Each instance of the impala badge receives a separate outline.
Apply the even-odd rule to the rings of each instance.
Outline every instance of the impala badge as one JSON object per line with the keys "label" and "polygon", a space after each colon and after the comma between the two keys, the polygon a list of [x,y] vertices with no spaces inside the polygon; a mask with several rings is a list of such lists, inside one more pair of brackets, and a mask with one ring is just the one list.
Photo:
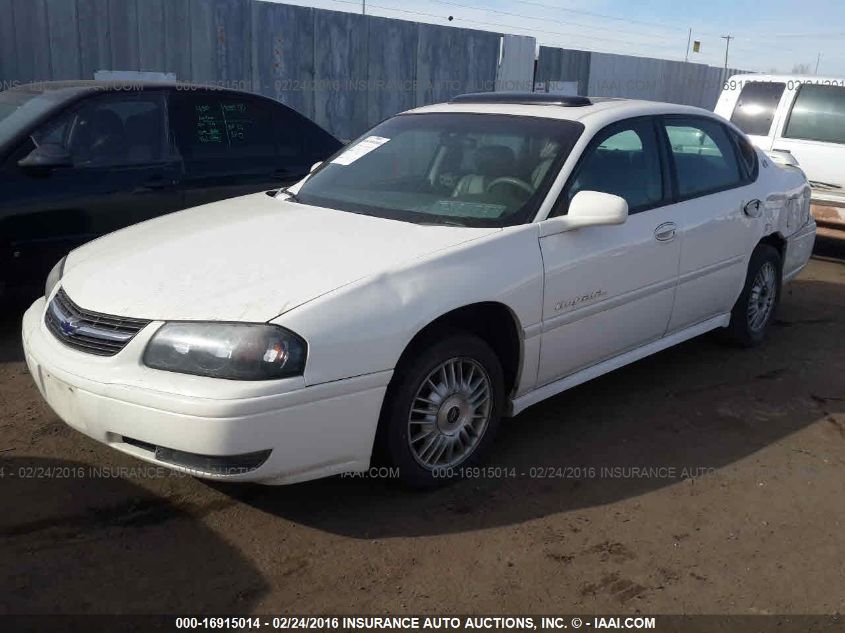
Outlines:
{"label": "impala badge", "polygon": [[564,309],[569,309],[574,308],[583,304],[590,303],[607,295],[607,291],[600,289],[594,291],[591,293],[583,295],[567,300],[556,303],[554,307],[554,311],[560,311]]}

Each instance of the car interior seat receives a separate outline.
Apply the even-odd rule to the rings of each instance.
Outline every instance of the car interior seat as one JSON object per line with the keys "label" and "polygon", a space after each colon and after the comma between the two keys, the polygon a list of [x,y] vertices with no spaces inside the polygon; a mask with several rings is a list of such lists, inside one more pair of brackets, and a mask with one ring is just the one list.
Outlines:
{"label": "car interior seat", "polygon": [[125,129],[127,144],[127,158],[130,163],[143,163],[158,160],[162,157],[163,129],[161,112],[156,108],[150,111],[134,115],[128,118],[125,125]]}
{"label": "car interior seat", "polygon": [[116,164],[122,161],[126,152],[126,140],[124,126],[120,117],[110,109],[104,108],[98,108],[83,113],[78,120],[74,129],[69,149],[75,163],[80,164],[95,165]]}
{"label": "car interior seat", "polygon": [[509,147],[501,145],[487,145],[478,147],[475,152],[476,172],[465,175],[457,182],[451,197],[474,194],[483,194],[490,182],[500,177],[514,175],[516,159],[514,151]]}
{"label": "car interior seat", "polygon": [[559,146],[557,142],[552,141],[548,141],[543,147],[540,152],[538,165],[532,170],[530,182],[536,190],[543,180],[552,164],[557,153]]}

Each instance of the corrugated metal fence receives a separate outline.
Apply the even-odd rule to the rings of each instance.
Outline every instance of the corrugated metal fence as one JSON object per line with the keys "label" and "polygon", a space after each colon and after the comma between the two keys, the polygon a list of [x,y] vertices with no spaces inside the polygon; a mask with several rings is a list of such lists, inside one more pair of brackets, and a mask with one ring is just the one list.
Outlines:
{"label": "corrugated metal fence", "polygon": [[678,103],[712,109],[715,105],[725,80],[735,74],[749,72],[731,68],[726,73],[724,69],[693,63],[540,46],[536,82],[577,82],[579,95],[626,97]]}
{"label": "corrugated metal fence", "polygon": [[[169,72],[182,81],[209,83],[261,93],[285,102],[341,137],[352,138],[382,119],[404,109],[449,98],[461,92],[498,89],[530,90],[534,80],[534,38],[441,26],[251,0],[0,0],[0,79],[4,87],[39,80],[91,79],[98,70]],[[721,70],[695,64],[541,47],[536,79],[576,81],[582,94],[625,96],[667,100],[712,107],[719,93]]]}
{"label": "corrugated metal fence", "polygon": [[92,78],[96,70],[122,70],[174,72],[178,79],[249,90],[280,99],[342,137],[352,137],[386,116],[407,108],[444,99],[468,90],[493,90],[500,56],[500,35],[496,33],[446,27],[250,0],[0,0],[0,77],[5,85],[42,80]]}

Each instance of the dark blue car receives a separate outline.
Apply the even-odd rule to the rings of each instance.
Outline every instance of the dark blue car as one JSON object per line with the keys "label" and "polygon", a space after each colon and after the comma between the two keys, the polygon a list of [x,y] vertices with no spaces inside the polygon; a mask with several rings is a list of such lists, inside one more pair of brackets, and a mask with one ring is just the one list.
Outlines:
{"label": "dark blue car", "polygon": [[180,84],[79,81],[31,84],[0,92],[0,295],[27,294],[39,289],[53,264],[71,249],[98,236],[150,218],[197,205],[291,184],[307,174],[311,165],[337,152],[342,143],[305,117],[274,100],[252,94]]}

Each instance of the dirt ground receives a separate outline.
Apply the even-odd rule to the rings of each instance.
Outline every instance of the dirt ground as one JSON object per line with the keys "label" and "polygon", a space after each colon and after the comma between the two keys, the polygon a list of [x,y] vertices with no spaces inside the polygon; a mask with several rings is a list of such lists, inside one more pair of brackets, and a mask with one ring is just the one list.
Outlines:
{"label": "dirt ground", "polygon": [[[445,490],[422,494],[405,491],[389,481],[337,478],[287,487],[213,485],[183,476],[151,476],[140,463],[70,430],[42,402],[21,358],[18,317],[7,313],[0,327],[0,613],[507,613],[837,613],[845,608],[845,245],[826,242],[800,278],[787,288],[770,341],[756,350],[729,349],[708,335],[629,366],[536,406],[504,425],[492,460],[517,476],[466,481]],[[540,467],[571,468],[546,478],[532,477]]]}

